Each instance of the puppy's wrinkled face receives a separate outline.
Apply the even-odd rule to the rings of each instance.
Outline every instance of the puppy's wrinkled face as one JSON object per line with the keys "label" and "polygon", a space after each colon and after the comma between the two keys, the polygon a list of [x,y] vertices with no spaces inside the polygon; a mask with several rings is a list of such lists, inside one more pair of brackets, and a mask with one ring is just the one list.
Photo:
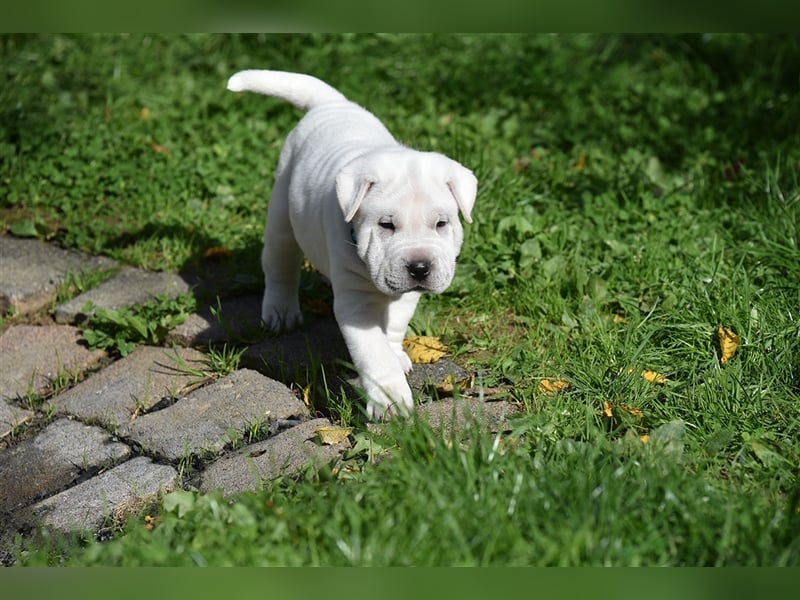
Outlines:
{"label": "puppy's wrinkled face", "polygon": [[395,296],[412,291],[442,292],[449,286],[454,275],[456,260],[463,241],[463,230],[459,218],[459,211],[468,219],[475,193],[474,176],[464,167],[439,154],[406,152],[386,160],[372,161],[367,175],[360,168],[353,186],[348,186],[348,174],[341,175],[337,183],[337,192],[346,218],[351,224],[359,257],[363,261],[376,288],[384,294]]}
{"label": "puppy's wrinkled face", "polygon": [[406,182],[397,187],[377,181],[369,192],[374,198],[367,197],[352,222],[359,256],[367,267],[372,281],[382,293],[396,295],[415,290],[439,293],[445,290],[452,281],[457,255],[461,248],[463,233],[456,204],[445,185],[441,185],[439,190],[416,190]]}

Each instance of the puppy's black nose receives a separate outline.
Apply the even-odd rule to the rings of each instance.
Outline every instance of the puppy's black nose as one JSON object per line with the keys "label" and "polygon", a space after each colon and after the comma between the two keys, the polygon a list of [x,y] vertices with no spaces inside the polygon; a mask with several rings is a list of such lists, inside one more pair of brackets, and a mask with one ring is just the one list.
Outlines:
{"label": "puppy's black nose", "polygon": [[430,274],[430,262],[426,261],[415,261],[407,264],[407,270],[413,279],[419,281],[423,280]]}

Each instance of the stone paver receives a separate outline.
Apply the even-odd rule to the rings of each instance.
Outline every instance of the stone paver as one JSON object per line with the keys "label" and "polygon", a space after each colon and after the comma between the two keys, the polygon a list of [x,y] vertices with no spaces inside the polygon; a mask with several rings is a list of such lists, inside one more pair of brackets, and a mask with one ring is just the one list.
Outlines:
{"label": "stone paver", "polygon": [[113,440],[105,430],[68,419],[60,419],[50,424],[35,435],[16,446],[5,450],[0,455],[0,510],[4,512],[27,505],[43,496],[65,487],[75,481],[86,472],[127,459],[131,451],[127,445]]}
{"label": "stone paver", "polygon": [[174,398],[180,395],[198,379],[198,375],[188,372],[185,368],[201,370],[205,368],[205,354],[192,349],[141,346],[128,355],[65,392],[51,399],[50,403],[58,413],[74,415],[83,419],[98,422],[111,429],[128,423],[137,413],[143,413],[165,398]]}
{"label": "stone paver", "polygon": [[136,508],[142,499],[153,497],[159,493],[167,493],[175,488],[178,478],[178,472],[171,466],[156,464],[146,457],[137,457],[32,506],[27,515],[27,522],[43,525],[64,532],[89,529],[98,530],[107,519],[123,514],[130,508]]}
{"label": "stone paver", "polygon": [[457,382],[470,378],[470,374],[465,370],[451,361],[445,358],[434,363],[424,364],[415,364],[407,376],[408,383],[412,390],[419,392],[423,392],[430,386],[435,386],[449,380]]}
{"label": "stone paver", "polygon": [[294,473],[310,463],[318,466],[336,459],[342,451],[351,447],[348,439],[337,445],[320,445],[316,431],[322,427],[331,426],[329,419],[321,418],[302,423],[259,443],[252,444],[241,450],[220,459],[208,467],[203,473],[200,486],[201,492],[220,488],[227,495],[249,490],[259,489],[263,480],[273,479],[283,475]]}
{"label": "stone paver", "polygon": [[231,435],[244,434],[253,423],[283,420],[307,414],[308,409],[287,387],[252,370],[241,369],[208,386],[199,389],[167,408],[144,415],[121,427],[118,435],[136,441],[146,453],[154,452],[172,461],[177,461],[189,455],[196,456],[217,453],[232,441]]}
{"label": "stone paver", "polygon": [[52,382],[61,372],[71,374],[84,371],[98,364],[107,354],[102,350],[91,351],[86,348],[79,330],[70,326],[50,326],[16,325],[10,327],[0,334],[0,400],[24,397],[30,393],[40,394],[51,388]]}
{"label": "stone paver", "polygon": [[71,300],[55,308],[55,320],[60,323],[74,323],[82,321],[89,315],[81,311],[88,300],[98,307],[108,309],[118,309],[123,306],[143,304],[159,294],[173,297],[191,290],[191,283],[179,275],[165,272],[151,272],[127,266],[98,286],[79,295]]}
{"label": "stone paver", "polygon": [[104,270],[115,267],[116,263],[112,260],[63,249],[37,240],[0,236],[0,314],[6,314],[10,308],[19,315],[34,312],[48,305],[55,299],[58,286],[63,282],[67,274],[93,270]]}
{"label": "stone paver", "polygon": [[477,425],[485,431],[489,431],[494,433],[508,431],[510,427],[507,418],[515,413],[519,412],[520,408],[510,403],[503,401],[484,402],[473,398],[445,398],[438,400],[421,404],[416,409],[417,415],[427,420],[434,429],[439,430],[448,435],[454,431],[462,431],[468,424]]}

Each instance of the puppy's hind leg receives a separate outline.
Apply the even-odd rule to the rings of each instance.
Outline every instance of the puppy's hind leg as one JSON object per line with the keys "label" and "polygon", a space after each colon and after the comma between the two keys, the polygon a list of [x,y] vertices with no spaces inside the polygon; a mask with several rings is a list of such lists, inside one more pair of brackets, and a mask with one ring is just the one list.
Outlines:
{"label": "puppy's hind leg", "polygon": [[275,332],[296,327],[302,322],[298,294],[302,253],[295,239],[289,218],[288,197],[288,177],[279,176],[275,182],[268,207],[261,261],[265,279],[265,290],[262,305],[262,321],[265,327]]}

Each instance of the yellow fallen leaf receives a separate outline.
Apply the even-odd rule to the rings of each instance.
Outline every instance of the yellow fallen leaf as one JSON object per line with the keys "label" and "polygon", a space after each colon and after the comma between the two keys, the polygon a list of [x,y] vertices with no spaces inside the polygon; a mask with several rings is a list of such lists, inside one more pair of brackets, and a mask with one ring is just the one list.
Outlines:
{"label": "yellow fallen leaf", "polygon": [[569,387],[569,382],[563,380],[551,381],[548,379],[544,379],[540,381],[538,388],[540,392],[545,394],[552,395]]}
{"label": "yellow fallen leaf", "polygon": [[603,415],[609,418],[612,418],[614,409],[618,409],[623,410],[633,415],[638,418],[644,418],[644,413],[640,410],[634,407],[623,405],[616,405],[604,400]]}
{"label": "yellow fallen leaf", "polygon": [[443,381],[439,383],[434,383],[434,387],[440,396],[452,395],[454,391],[464,392],[473,386],[474,382],[474,374],[460,380],[457,380],[455,376],[451,373],[446,375]]}
{"label": "yellow fallen leaf", "polygon": [[578,160],[574,166],[575,170],[580,172],[584,169],[586,165],[587,159],[585,154],[581,154],[578,159]]}
{"label": "yellow fallen leaf", "polygon": [[644,417],[644,413],[640,410],[634,407],[632,407],[624,405],[620,405],[619,408],[637,417],[638,418],[642,418]]}
{"label": "yellow fallen leaf", "polygon": [[303,387],[302,392],[302,398],[304,403],[307,407],[311,407],[311,385],[310,383]]}
{"label": "yellow fallen leaf", "polygon": [[721,352],[720,363],[724,365],[729,361],[740,345],[740,337],[729,328],[720,325],[717,332],[718,336],[720,351]]}
{"label": "yellow fallen leaf", "polygon": [[658,385],[662,385],[670,380],[663,375],[657,372],[647,369],[642,370],[642,376],[648,381]]}
{"label": "yellow fallen leaf", "polygon": [[354,429],[351,427],[324,426],[315,430],[314,433],[319,437],[320,441],[323,445],[336,445],[343,442]]}
{"label": "yellow fallen leaf", "polygon": [[498,440],[497,451],[498,455],[504,455],[509,451],[516,448],[520,445],[520,437],[503,437]]}
{"label": "yellow fallen leaf", "polygon": [[649,443],[650,440],[649,435],[645,434],[643,435],[641,435],[640,438],[639,438],[642,443]]}
{"label": "yellow fallen leaf", "polygon": [[[647,369],[643,369],[641,372],[642,377],[646,380],[650,382],[658,385],[662,385],[670,380],[663,375],[655,371]],[[637,371],[632,367],[627,370],[628,375],[632,374]]]}
{"label": "yellow fallen leaf", "polygon": [[434,363],[443,357],[446,353],[447,347],[440,342],[439,338],[431,336],[410,336],[403,340],[403,348],[406,352],[413,363],[422,364]]}

